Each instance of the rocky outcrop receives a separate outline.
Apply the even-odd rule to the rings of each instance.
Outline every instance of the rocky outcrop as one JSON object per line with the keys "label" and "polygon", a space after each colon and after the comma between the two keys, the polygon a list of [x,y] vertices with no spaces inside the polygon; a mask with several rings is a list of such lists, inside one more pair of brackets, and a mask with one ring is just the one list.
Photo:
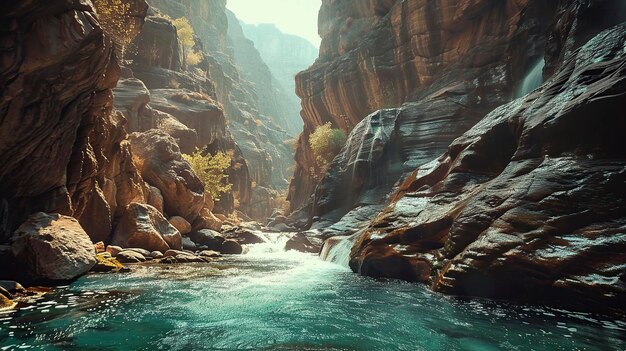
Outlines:
{"label": "rocky outcrop", "polygon": [[[250,212],[255,206],[251,201],[251,187],[254,181],[257,186],[270,189],[284,189],[291,172],[289,169],[293,163],[293,152],[290,146],[283,142],[291,137],[287,131],[291,121],[298,118],[297,110],[289,112],[290,108],[286,97],[276,93],[277,85],[269,70],[250,41],[245,38],[238,22],[233,16],[229,22],[224,1],[177,0],[157,0],[150,3],[157,9],[173,18],[188,17],[198,38],[196,48],[204,51],[204,60],[195,67],[204,70],[201,75],[199,69],[184,73],[197,81],[201,78],[211,82],[194,86],[184,79],[179,78],[180,72],[165,74],[161,71],[132,66],[136,76],[145,82],[149,89],[174,89],[184,88],[194,92],[204,93],[220,102],[223,107],[224,115],[229,124],[228,128],[236,142],[226,147],[242,153],[237,163],[243,167],[234,166],[230,178],[234,186],[235,199],[231,200],[226,196],[216,204],[216,211],[232,210],[235,200],[243,212]],[[248,172],[249,181],[245,181],[243,171]],[[264,220],[266,210],[257,219]],[[273,198],[266,198],[262,202],[271,202]],[[155,79],[160,74],[163,79]]]}
{"label": "rocky outcrop", "polygon": [[133,61],[133,65],[138,65],[150,67],[161,68],[174,71],[181,71],[183,65],[182,61],[181,48],[177,34],[176,27],[167,19],[156,17],[148,17],[141,31],[130,46],[127,51],[126,59]]}
{"label": "rocky outcrop", "polygon": [[155,129],[140,133],[134,133],[129,136],[133,154],[133,159],[143,178],[150,184],[159,189],[164,201],[164,211],[170,216],[180,216],[192,223],[196,220],[200,211],[204,206],[204,187],[187,162],[183,159],[179,148],[174,139],[164,132]]}
{"label": "rocky outcrop", "polygon": [[166,220],[160,212],[150,205],[145,205],[137,203],[131,203],[124,209],[124,213],[118,222],[111,241],[111,245],[127,248],[139,248],[150,251],[157,251],[164,252],[170,249],[182,249],[182,240],[180,232]]}
{"label": "rocky outcrop", "polygon": [[[205,149],[211,153],[227,152],[233,155],[232,165],[229,172],[229,182],[233,184],[233,191],[222,195],[215,207],[215,211],[227,213],[232,212],[236,203],[245,208],[250,202],[251,183],[248,163],[227,126],[223,108],[216,98],[214,83],[207,70],[209,65],[205,59],[193,68],[170,63],[180,56],[177,34],[170,20],[159,17],[148,17],[143,31],[130,46],[136,48],[130,67],[135,78],[128,78],[121,80],[114,92],[120,101],[115,104],[121,108],[129,120],[130,130],[142,132],[157,128],[175,138],[182,152],[189,154],[197,149]],[[202,51],[202,43],[197,40],[197,49]],[[199,67],[205,67],[204,73]],[[173,17],[178,17],[174,12]]]}
{"label": "rocky outcrop", "polygon": [[[12,24],[4,28],[2,33],[6,47],[0,79],[2,86],[0,144],[2,169],[0,173],[0,196],[6,205],[3,210],[7,220],[4,226],[4,238],[32,213],[39,211],[68,215],[76,218],[94,241],[106,240],[111,232],[117,210],[133,201],[145,201],[146,186],[132,163],[128,145],[125,141],[124,117],[113,111],[111,90],[117,82],[120,72],[115,55],[114,45],[99,25],[95,12],[90,6],[69,1],[56,1],[47,3],[14,3],[3,11],[2,23]],[[130,3],[133,14],[127,18],[135,28],[144,20],[140,15],[147,7],[144,1],[137,0]]]}
{"label": "rocky outcrop", "polygon": [[434,161],[418,168],[403,184],[391,203],[359,237],[351,252],[350,267],[363,275],[398,278],[429,283],[435,290],[448,293],[549,301],[583,309],[620,309],[626,301],[623,270],[626,242],[622,234],[626,220],[626,178],[623,145],[626,117],[621,108],[626,100],[626,55],[623,49],[626,41],[626,25],[622,24],[598,35],[564,61],[559,71],[542,87],[526,96],[497,108],[451,144],[443,155]]}
{"label": "rocky outcrop", "polygon": [[[388,184],[376,185],[379,181],[366,174],[369,168],[376,169],[383,153],[392,157],[382,174],[388,169],[391,173],[385,183],[394,183],[401,174],[438,155],[447,144],[475,123],[488,111],[510,100],[522,76],[543,52],[547,26],[556,8],[556,3],[536,1],[463,1],[452,4],[442,1],[323,1],[319,19],[322,40],[320,56],[313,66],[296,76],[297,92],[302,99],[302,114],[305,124],[296,153],[296,171],[290,187],[289,198],[293,211],[308,204],[318,181],[313,171],[314,161],[307,138],[319,125],[329,122],[335,127],[349,132],[365,117],[380,109],[396,108],[371,117],[368,127],[361,125],[365,132],[371,131],[373,137],[365,137],[355,134],[348,143],[353,150],[361,149],[361,156],[351,155],[341,167],[351,171],[357,163],[356,195],[346,209],[352,208],[363,196],[369,201],[380,202],[380,196],[389,190]],[[325,202],[314,206],[318,215],[327,210]],[[368,150],[372,149],[373,164],[369,165]],[[346,177],[341,174],[330,175],[340,181]],[[395,127],[377,125],[384,122],[395,123]],[[392,134],[382,136],[383,130]]]}
{"label": "rocky outcrop", "polygon": [[89,271],[96,263],[96,255],[92,241],[75,218],[54,214],[48,214],[40,212],[32,215],[17,229],[12,238],[12,252],[16,259],[24,265],[27,281],[66,281],[71,280]]}

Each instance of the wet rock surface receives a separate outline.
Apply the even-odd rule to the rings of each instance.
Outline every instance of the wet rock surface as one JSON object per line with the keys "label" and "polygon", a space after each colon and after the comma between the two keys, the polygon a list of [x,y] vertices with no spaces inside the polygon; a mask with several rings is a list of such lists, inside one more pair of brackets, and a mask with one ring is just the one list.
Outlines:
{"label": "wet rock surface", "polygon": [[[405,176],[414,168],[438,156],[454,138],[458,137],[492,109],[510,100],[526,69],[542,56],[545,39],[544,33],[556,7],[555,3],[535,1],[463,1],[449,4],[444,1],[391,1],[352,2],[332,1],[324,2],[320,11],[320,33],[322,37],[320,56],[314,65],[296,77],[297,92],[302,99],[304,130],[297,143],[296,168],[289,192],[291,209],[296,210],[313,205],[311,217],[340,209],[344,214],[358,204],[378,204],[400,177]],[[319,188],[314,157],[309,146],[309,136],[317,127],[327,122],[351,134],[341,160],[336,160]]]}
{"label": "wet rock surface", "polygon": [[580,308],[620,308],[626,297],[620,266],[625,262],[623,227],[624,223],[626,184],[623,147],[624,133],[625,116],[621,108],[625,100],[625,26],[621,25],[598,35],[567,59],[560,70],[542,87],[526,96],[496,109],[448,147],[448,151],[436,160],[417,169],[403,184],[391,203],[372,223],[360,237],[352,251],[350,263],[352,269],[365,275],[391,277],[430,283],[435,290],[448,293],[511,298],[547,300]]}

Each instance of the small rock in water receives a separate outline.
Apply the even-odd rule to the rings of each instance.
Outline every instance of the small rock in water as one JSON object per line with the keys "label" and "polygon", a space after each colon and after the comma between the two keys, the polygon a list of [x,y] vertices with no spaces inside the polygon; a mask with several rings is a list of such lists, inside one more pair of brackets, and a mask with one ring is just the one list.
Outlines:
{"label": "small rock in water", "polygon": [[145,262],[145,257],[141,254],[135,251],[130,250],[126,250],[121,252],[116,256],[116,259],[121,263],[136,263]]}
{"label": "small rock in water", "polygon": [[222,244],[219,251],[223,254],[242,254],[243,250],[241,245],[237,242],[229,239],[230,240],[225,240]]}
{"label": "small rock in water", "polygon": [[117,254],[123,251],[124,251],[124,249],[118,246],[113,245],[109,245],[106,249],[106,252],[110,253],[113,257],[117,256]]}
{"label": "small rock in water", "polygon": [[167,250],[163,255],[164,258],[171,257],[175,257],[179,255],[182,255],[187,254],[183,251],[170,249],[171,250]]}
{"label": "small rock in water", "polygon": [[133,251],[138,253],[145,257],[146,256],[150,256],[151,253],[152,252],[141,248],[128,248],[123,251],[125,251],[130,250],[128,251]]}
{"label": "small rock in water", "polygon": [[209,258],[216,258],[221,257],[221,254],[219,252],[211,250],[204,250],[199,253],[199,256]]}

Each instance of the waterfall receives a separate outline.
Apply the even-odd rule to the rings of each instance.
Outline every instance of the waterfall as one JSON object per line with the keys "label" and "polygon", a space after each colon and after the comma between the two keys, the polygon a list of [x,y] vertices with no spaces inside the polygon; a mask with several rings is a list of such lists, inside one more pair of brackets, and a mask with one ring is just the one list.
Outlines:
{"label": "waterfall", "polygon": [[526,75],[523,80],[521,85],[519,87],[515,98],[519,98],[529,93],[539,87],[543,82],[543,69],[545,65],[545,59],[541,58],[532,68]]}
{"label": "waterfall", "polygon": [[351,236],[337,236],[331,237],[325,241],[320,253],[320,258],[323,260],[347,267],[349,267],[349,258],[352,247],[357,237],[361,233],[357,233]]}

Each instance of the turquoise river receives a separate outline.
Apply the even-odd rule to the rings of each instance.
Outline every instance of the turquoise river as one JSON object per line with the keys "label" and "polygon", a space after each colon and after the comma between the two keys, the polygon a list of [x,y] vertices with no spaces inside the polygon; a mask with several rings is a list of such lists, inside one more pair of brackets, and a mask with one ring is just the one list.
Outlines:
{"label": "turquoise river", "polygon": [[518,306],[487,300],[459,299],[430,292],[422,286],[395,281],[381,281],[358,276],[342,266],[322,261],[314,255],[281,251],[285,239],[277,234],[264,244],[251,245],[246,255],[228,257],[210,264],[160,266],[156,265],[137,266],[128,274],[94,274],[86,276],[68,286],[59,288],[34,303],[0,315],[0,350],[32,349],[39,350],[365,350],[473,350],[477,351],[504,350],[626,350],[626,322],[593,315],[533,306]]}

